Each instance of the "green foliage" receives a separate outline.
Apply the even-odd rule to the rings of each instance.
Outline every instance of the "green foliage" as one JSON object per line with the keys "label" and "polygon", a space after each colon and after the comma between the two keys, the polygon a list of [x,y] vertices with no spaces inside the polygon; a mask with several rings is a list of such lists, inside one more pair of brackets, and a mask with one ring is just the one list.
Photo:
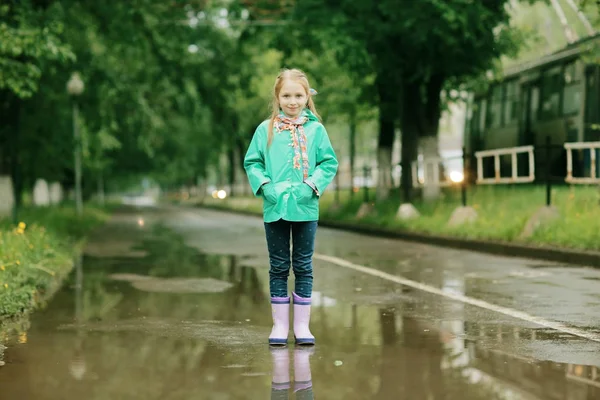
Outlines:
{"label": "green foliage", "polygon": [[208,18],[201,24],[190,24],[190,14],[212,13],[212,9],[198,5],[182,7],[156,0],[149,0],[126,5],[97,2],[83,3],[73,0],[53,0],[44,2],[19,2],[2,8],[0,16],[0,65],[15,65],[15,69],[0,68],[0,113],[4,122],[0,132],[0,174],[11,173],[19,182],[18,189],[31,187],[37,178],[61,181],[68,189],[73,183],[73,128],[71,102],[64,86],[74,70],[81,71],[86,90],[78,98],[84,162],[84,191],[95,187],[95,178],[103,176],[108,182],[113,177],[152,175],[162,183],[177,184],[190,181],[206,173],[207,166],[215,162],[221,149],[230,142],[221,139],[237,131],[235,113],[227,99],[232,86],[220,78],[234,68],[235,37]]}
{"label": "green foliage", "polygon": [[[355,41],[346,41],[347,50],[338,52],[352,65],[359,62],[350,58],[358,56],[368,57],[376,71],[384,65],[392,65],[397,74],[409,80],[427,80],[433,76],[438,75],[461,82],[470,77],[492,68],[494,63],[501,55],[515,51],[515,37],[508,24],[509,15],[505,7],[506,0],[475,2],[463,0],[427,0],[416,2],[403,2],[399,5],[397,0],[369,1],[343,0],[325,2],[312,0],[299,3],[298,16],[305,16],[304,20],[314,26],[324,27],[331,35],[335,31],[350,37]],[[357,43],[361,43],[368,52],[356,52]],[[344,44],[338,38],[337,43]]]}
{"label": "green foliage", "polygon": [[14,226],[7,220],[0,220],[0,319],[12,317],[29,312],[39,306],[49,292],[56,288],[72,267],[73,245],[92,229],[107,219],[107,214],[103,209],[87,208],[83,218],[77,217],[74,207],[60,207],[62,208],[25,209],[22,214],[22,220],[18,226]]}
{"label": "green foliage", "polygon": [[[473,77],[496,66],[500,54],[513,54],[520,39],[509,25],[506,1],[426,0],[415,2],[344,0],[291,2],[249,1],[224,1],[181,3],[146,0],[130,4],[60,0],[28,1],[4,4],[0,13],[0,67],[0,113],[4,124],[0,129],[0,174],[10,173],[22,180],[18,187],[31,187],[37,178],[60,181],[69,189],[73,183],[73,141],[72,101],[78,101],[84,160],[84,189],[89,195],[98,179],[126,181],[149,175],[164,185],[188,184],[206,176],[211,166],[217,165],[223,152],[228,154],[230,165],[243,151],[256,126],[267,117],[273,78],[281,67],[299,67],[306,70],[319,93],[316,102],[325,121],[342,121],[333,132],[348,132],[343,123],[359,124],[379,118],[383,106],[394,119],[399,119],[399,99],[404,96],[407,104],[422,104],[427,109],[404,114],[431,123],[425,133],[431,134],[441,105],[426,103],[441,89],[460,88]],[[81,72],[86,90],[76,99],[70,99],[64,86],[73,71]]]}
{"label": "green foliage", "polygon": [[23,1],[17,5],[5,4],[0,6],[0,91],[9,90],[20,98],[28,98],[34,95],[39,89],[39,82],[44,70],[49,66],[62,64],[74,60],[74,55],[71,49],[62,37],[64,29],[62,18],[63,14],[60,6],[56,5],[47,9],[40,9],[33,6],[31,1]]}
{"label": "green foliage", "polygon": [[[559,50],[568,45],[566,33],[556,12],[549,0],[539,0],[537,1],[520,1],[513,5],[510,10],[511,19],[510,23],[514,31],[521,35],[520,46],[517,54],[512,57],[502,56],[502,68],[509,68],[525,62],[533,60]],[[584,24],[566,0],[557,0],[557,4],[562,8],[569,27],[576,34],[578,39],[584,39],[590,35]],[[593,28],[597,29],[600,27],[599,8],[595,1],[583,0],[576,3],[583,16],[589,21]]]}

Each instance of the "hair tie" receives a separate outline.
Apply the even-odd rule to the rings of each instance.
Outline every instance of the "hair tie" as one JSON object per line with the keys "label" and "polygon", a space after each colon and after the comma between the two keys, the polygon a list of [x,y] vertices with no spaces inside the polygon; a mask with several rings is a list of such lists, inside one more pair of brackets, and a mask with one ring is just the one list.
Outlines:
{"label": "hair tie", "polygon": [[309,90],[310,95],[312,95],[313,96],[318,94],[318,93],[315,89],[311,88]]}

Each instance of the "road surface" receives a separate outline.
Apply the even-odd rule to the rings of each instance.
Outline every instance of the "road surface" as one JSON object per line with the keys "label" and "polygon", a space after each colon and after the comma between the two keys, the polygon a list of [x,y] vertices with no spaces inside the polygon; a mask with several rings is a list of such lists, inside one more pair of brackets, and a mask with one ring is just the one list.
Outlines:
{"label": "road surface", "polygon": [[496,399],[583,400],[600,399],[600,271],[531,260],[500,257],[319,228],[315,258],[315,279],[311,328],[318,344],[313,348],[273,350],[266,344],[271,325],[268,286],[268,257],[261,219],[199,209],[171,207],[130,207],[117,212],[109,224],[95,232],[68,281],[47,306],[32,317],[29,329],[10,333],[0,374],[1,399],[288,399]]}

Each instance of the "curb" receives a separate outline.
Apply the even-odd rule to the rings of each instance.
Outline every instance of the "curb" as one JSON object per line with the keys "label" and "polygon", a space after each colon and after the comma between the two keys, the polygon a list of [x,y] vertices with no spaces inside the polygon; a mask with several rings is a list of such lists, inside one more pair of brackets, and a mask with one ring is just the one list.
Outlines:
{"label": "curb", "polygon": [[[600,251],[581,251],[549,246],[548,247],[536,246],[496,241],[473,239],[467,239],[440,235],[417,233],[382,227],[375,227],[351,223],[320,219],[319,226],[379,237],[391,238],[443,247],[465,250],[508,257],[525,258],[535,259],[595,268],[600,268]],[[224,207],[198,204],[194,207],[256,217],[258,218],[262,215],[251,211],[235,210]]]}

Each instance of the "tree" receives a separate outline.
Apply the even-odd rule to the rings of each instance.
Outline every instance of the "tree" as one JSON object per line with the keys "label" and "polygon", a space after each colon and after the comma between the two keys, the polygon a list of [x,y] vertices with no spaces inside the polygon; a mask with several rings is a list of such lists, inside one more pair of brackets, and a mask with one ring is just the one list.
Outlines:
{"label": "tree", "polygon": [[[249,17],[242,24],[243,28],[238,44],[245,62],[241,62],[236,78],[239,82],[239,99],[234,100],[240,111],[240,123],[248,126],[241,131],[249,133],[245,139],[249,140],[256,127],[271,111],[267,108],[274,78],[280,68],[300,68],[306,72],[312,84],[319,93],[316,99],[317,106],[325,124],[331,124],[330,134],[340,133],[340,129],[335,129],[342,125],[343,140],[334,139],[338,150],[348,135],[350,166],[350,170],[355,171],[356,147],[356,138],[360,124],[376,117],[372,104],[373,91],[369,89],[374,79],[368,65],[355,65],[353,69],[339,63],[336,52],[343,49],[327,37],[327,31],[311,31],[308,35],[301,29],[294,29],[292,9],[293,1],[241,0],[233,3],[230,11],[238,15],[247,9]],[[252,120],[249,115],[256,115],[258,119]],[[252,83],[261,81],[260,87]],[[354,59],[360,63],[365,59]]]}
{"label": "tree", "polygon": [[74,55],[63,37],[62,13],[60,7],[52,7],[47,2],[31,0],[0,5],[0,78],[0,118],[3,122],[0,132],[0,174],[9,174],[12,178],[15,202],[13,219],[17,220],[17,214],[22,202],[22,192],[27,177],[24,177],[23,164],[27,162],[26,157],[23,153],[28,137],[23,135],[22,124],[25,114],[24,105],[38,91],[43,72],[58,65],[73,61]]}
{"label": "tree", "polygon": [[[510,18],[506,8],[507,0],[488,0],[475,2],[467,0],[429,0],[417,1],[383,0],[375,2],[364,0],[308,0],[297,3],[296,17],[302,20],[307,35],[306,25],[326,32],[339,48],[340,61],[348,65],[357,64],[370,65],[376,75],[375,86],[379,116],[378,159],[381,173],[389,175],[395,125],[399,122],[402,135],[402,184],[406,197],[412,185],[410,170],[412,162],[416,160],[419,146],[426,157],[437,157],[437,131],[442,108],[441,92],[445,89],[463,89],[470,79],[492,69],[500,56],[515,51],[519,40],[508,24]],[[436,187],[426,191],[427,198],[436,196]],[[386,190],[380,188],[379,199],[387,196]]]}
{"label": "tree", "polygon": [[181,8],[180,3],[144,0],[129,4],[67,0],[28,0],[10,2],[0,8],[0,110],[3,123],[0,129],[0,173],[12,173],[18,205],[23,190],[38,178],[61,181],[67,188],[72,184],[73,144],[70,106],[65,84],[74,69],[81,72],[86,88],[80,99],[80,120],[84,159],[84,193],[91,194],[94,179],[101,188],[106,176],[127,182],[134,177],[153,175],[166,183],[181,184],[193,181],[216,159],[214,148],[220,145],[221,133],[233,131],[227,127],[231,110],[222,99],[230,87],[221,84],[220,74],[230,69],[229,59],[235,40],[213,20],[194,25],[191,17],[210,10],[203,3],[192,2]]}

